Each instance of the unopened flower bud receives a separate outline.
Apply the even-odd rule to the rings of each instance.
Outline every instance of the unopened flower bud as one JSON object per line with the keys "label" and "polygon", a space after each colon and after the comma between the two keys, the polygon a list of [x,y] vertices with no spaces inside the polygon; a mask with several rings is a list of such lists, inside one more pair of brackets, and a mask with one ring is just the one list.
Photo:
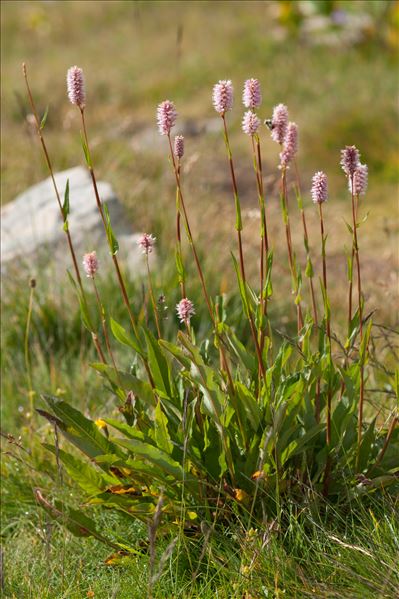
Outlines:
{"label": "unopened flower bud", "polygon": [[180,159],[183,157],[184,153],[184,137],[181,135],[176,135],[174,141],[174,153],[176,157]]}

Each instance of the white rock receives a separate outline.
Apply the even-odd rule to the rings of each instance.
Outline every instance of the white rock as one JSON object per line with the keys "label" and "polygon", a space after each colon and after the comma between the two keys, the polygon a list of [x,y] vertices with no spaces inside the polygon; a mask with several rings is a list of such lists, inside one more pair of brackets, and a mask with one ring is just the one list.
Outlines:
{"label": "white rock", "polygon": [[[1,262],[3,271],[10,262],[23,264],[35,272],[44,266],[53,266],[56,260],[57,268],[64,275],[67,268],[72,270],[72,262],[68,247],[62,219],[51,179],[48,178],[25,191],[12,202],[4,206],[1,211]],[[69,228],[79,264],[81,265],[83,253],[96,250],[102,262],[111,263],[105,234],[97,206],[90,176],[86,169],[77,167],[55,174],[55,178],[62,202],[67,181],[69,178],[70,200]],[[105,182],[98,182],[98,189],[101,200],[108,205],[112,226],[119,243],[121,256],[129,270],[135,273],[144,271],[144,261],[137,244],[139,234],[133,232],[125,211],[109,184]]]}

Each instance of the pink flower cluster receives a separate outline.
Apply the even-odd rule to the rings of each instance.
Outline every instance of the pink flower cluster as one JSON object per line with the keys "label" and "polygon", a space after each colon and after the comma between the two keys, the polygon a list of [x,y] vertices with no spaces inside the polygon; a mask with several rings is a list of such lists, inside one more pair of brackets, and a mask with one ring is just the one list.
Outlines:
{"label": "pink flower cluster", "polygon": [[[364,195],[366,192],[368,184],[368,169],[367,165],[363,164],[359,164],[356,168],[353,175],[353,191],[354,195]],[[348,182],[349,190],[352,194],[352,178],[349,178]]]}
{"label": "pink flower cluster", "polygon": [[288,123],[288,111],[287,107],[283,104],[279,104],[274,107],[270,128],[271,128],[271,136],[273,140],[280,144],[283,144],[286,135]]}
{"label": "pink flower cluster", "polygon": [[212,97],[213,105],[215,109],[219,114],[224,115],[226,111],[231,110],[233,105],[233,88],[231,80],[221,80],[216,84],[214,85]]}
{"label": "pink flower cluster", "polygon": [[83,73],[82,69],[76,66],[74,66],[68,69],[67,76],[67,86],[68,96],[71,103],[77,105],[80,109],[84,108],[86,99],[84,79]]}
{"label": "pink flower cluster", "polygon": [[345,149],[341,150],[341,159],[340,163],[345,174],[349,177],[353,176],[356,169],[360,163],[360,154],[357,148],[353,145],[354,146],[346,146]]}
{"label": "pink flower cluster", "polygon": [[328,194],[327,176],[324,172],[320,171],[316,172],[312,179],[312,185],[311,192],[312,200],[315,204],[319,204],[324,203],[326,200],[327,202]]}
{"label": "pink flower cluster", "polygon": [[189,299],[183,298],[176,306],[177,314],[181,323],[189,324],[191,318],[195,313],[194,305]]}
{"label": "pink flower cluster", "polygon": [[246,108],[252,109],[256,109],[260,107],[262,100],[260,85],[259,79],[252,78],[245,81],[243,93],[243,103]]}
{"label": "pink flower cluster", "polygon": [[95,251],[92,251],[92,252],[85,254],[83,258],[83,266],[87,277],[94,278],[95,275],[98,269],[98,261],[97,256]]}
{"label": "pink flower cluster", "polygon": [[144,233],[137,242],[138,246],[142,248],[142,253],[147,255],[152,252],[156,241],[156,238],[151,235],[153,234],[150,234]]}
{"label": "pink flower cluster", "polygon": [[158,128],[161,135],[169,135],[171,130],[174,126],[177,118],[177,114],[174,103],[168,100],[166,100],[158,105],[157,110],[157,118]]}
{"label": "pink flower cluster", "polygon": [[287,167],[289,163],[293,160],[298,148],[298,128],[297,124],[293,122],[289,122],[287,128],[286,134],[284,139],[283,150],[280,154],[281,167]]}
{"label": "pink flower cluster", "polygon": [[252,136],[256,134],[261,122],[255,113],[250,110],[245,112],[242,123],[242,128],[244,132],[248,135]]}

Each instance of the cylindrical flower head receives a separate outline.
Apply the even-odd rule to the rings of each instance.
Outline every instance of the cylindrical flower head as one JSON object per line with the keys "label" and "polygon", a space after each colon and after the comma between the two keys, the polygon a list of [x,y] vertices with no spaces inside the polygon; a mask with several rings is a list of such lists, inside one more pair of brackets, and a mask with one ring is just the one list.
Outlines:
{"label": "cylindrical flower head", "polygon": [[180,322],[188,324],[191,318],[195,313],[194,305],[188,298],[184,298],[176,305],[176,309]]}
{"label": "cylindrical flower head", "polygon": [[244,114],[242,125],[242,129],[246,134],[251,136],[255,135],[259,127],[261,122],[257,115],[250,110]]}
{"label": "cylindrical flower head", "polygon": [[316,172],[312,179],[312,184],[311,193],[312,199],[315,204],[320,204],[327,201],[328,195],[327,175],[324,172],[320,171]]}
{"label": "cylindrical flower head", "polygon": [[184,137],[181,135],[177,135],[179,136],[175,136],[174,143],[174,153],[176,157],[180,159],[183,157],[184,153]]}
{"label": "cylindrical flower head", "polygon": [[159,131],[161,135],[169,135],[171,130],[174,126],[177,118],[177,114],[174,103],[168,100],[166,100],[158,105],[157,112],[157,120]]}
{"label": "cylindrical flower head", "polygon": [[355,146],[346,146],[345,149],[341,150],[341,159],[340,163],[345,173],[348,177],[351,177],[360,163],[360,154],[358,150]]}
{"label": "cylindrical flower head", "polygon": [[150,234],[144,233],[137,242],[137,244],[143,249],[142,253],[147,255],[152,252],[156,241],[156,238],[151,235],[153,234]]}
{"label": "cylindrical flower head", "polygon": [[233,88],[231,80],[221,80],[216,84],[214,85],[212,99],[214,108],[219,114],[223,115],[227,111],[232,110],[233,100]]}
{"label": "cylindrical flower head", "polygon": [[284,104],[280,104],[274,107],[271,122],[271,135],[272,139],[278,143],[283,144],[286,135],[288,123],[288,109]]}
{"label": "cylindrical flower head", "polygon": [[83,260],[83,264],[85,272],[87,276],[93,278],[95,275],[98,269],[98,261],[97,256],[95,251],[94,251],[84,255]]}
{"label": "cylindrical flower head", "polygon": [[76,66],[72,66],[67,73],[67,86],[68,96],[71,103],[77,105],[80,109],[84,108],[86,99],[84,79],[83,73],[82,69]]}
{"label": "cylindrical flower head", "polygon": [[260,87],[260,83],[258,79],[251,78],[245,81],[243,93],[243,103],[246,108],[255,109],[259,108],[261,104],[262,99]]}
{"label": "cylindrical flower head", "polygon": [[295,155],[297,151],[298,147],[298,128],[297,124],[293,122],[289,122],[287,128],[286,135],[284,141],[283,150],[280,154],[281,166],[287,166],[291,162]]}
{"label": "cylindrical flower head", "polygon": [[[366,192],[368,184],[368,169],[367,165],[363,164],[359,164],[356,169],[353,175],[353,191],[354,195],[364,195]],[[348,182],[349,190],[352,194],[352,178],[349,178]]]}

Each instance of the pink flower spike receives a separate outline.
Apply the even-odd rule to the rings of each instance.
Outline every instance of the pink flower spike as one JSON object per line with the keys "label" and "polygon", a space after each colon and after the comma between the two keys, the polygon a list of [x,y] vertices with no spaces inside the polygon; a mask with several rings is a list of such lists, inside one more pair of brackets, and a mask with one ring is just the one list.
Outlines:
{"label": "pink flower spike", "polygon": [[[364,195],[366,192],[368,184],[368,169],[367,165],[363,164],[359,164],[355,170],[353,177],[353,181],[354,195]],[[348,181],[349,190],[352,194],[352,178],[350,177]]]}
{"label": "pink flower spike", "polygon": [[319,204],[324,203],[326,200],[327,202],[328,194],[327,176],[324,172],[320,171],[316,172],[312,179],[312,185],[311,192],[312,200],[315,204]]}
{"label": "pink flower spike", "polygon": [[180,322],[187,324],[189,324],[191,318],[195,313],[194,305],[188,298],[184,298],[176,305],[176,309]]}
{"label": "pink flower spike", "polygon": [[166,100],[158,105],[157,110],[157,118],[158,128],[161,135],[169,135],[171,130],[174,126],[177,118],[177,114],[174,103],[168,100]]}
{"label": "pink flower spike", "polygon": [[84,78],[82,69],[76,66],[73,66],[68,70],[67,75],[67,86],[68,96],[71,103],[76,105],[82,110],[85,106],[86,97],[85,90]]}
{"label": "pink flower spike", "polygon": [[151,235],[153,234],[150,234],[144,233],[137,242],[137,244],[143,249],[142,253],[147,255],[152,252],[156,241],[156,238]]}
{"label": "pink flower spike", "polygon": [[342,168],[347,176],[351,177],[360,163],[360,154],[357,148],[353,145],[354,146],[346,146],[345,149],[341,150],[341,159],[340,163]]}
{"label": "pink flower spike", "polygon": [[261,92],[260,87],[260,83],[258,79],[251,78],[245,81],[243,93],[243,103],[246,108],[252,109],[256,109],[260,107],[262,100]]}
{"label": "pink flower spike", "polygon": [[174,153],[176,157],[180,159],[183,157],[184,153],[184,137],[181,135],[176,135],[174,141]]}
{"label": "pink flower spike", "polygon": [[224,115],[226,111],[232,110],[233,100],[233,88],[231,80],[221,80],[216,84],[214,85],[212,99],[214,108],[219,114]]}
{"label": "pink flower spike", "polygon": [[252,136],[255,135],[259,127],[261,122],[259,118],[258,118],[256,114],[249,110],[244,115],[242,123],[242,128],[245,134]]}
{"label": "pink flower spike", "polygon": [[284,104],[280,104],[274,107],[273,113],[271,121],[271,136],[273,140],[280,144],[283,144],[286,135],[288,123],[288,109]]}
{"label": "pink flower spike", "polygon": [[98,261],[97,256],[95,251],[92,251],[92,252],[85,254],[83,258],[83,264],[85,272],[87,277],[91,278],[95,278],[94,277],[98,269]]}
{"label": "pink flower spike", "polygon": [[298,126],[293,121],[288,123],[287,131],[284,142],[283,146],[283,150],[280,154],[281,167],[282,166],[286,167],[294,158],[298,148]]}

